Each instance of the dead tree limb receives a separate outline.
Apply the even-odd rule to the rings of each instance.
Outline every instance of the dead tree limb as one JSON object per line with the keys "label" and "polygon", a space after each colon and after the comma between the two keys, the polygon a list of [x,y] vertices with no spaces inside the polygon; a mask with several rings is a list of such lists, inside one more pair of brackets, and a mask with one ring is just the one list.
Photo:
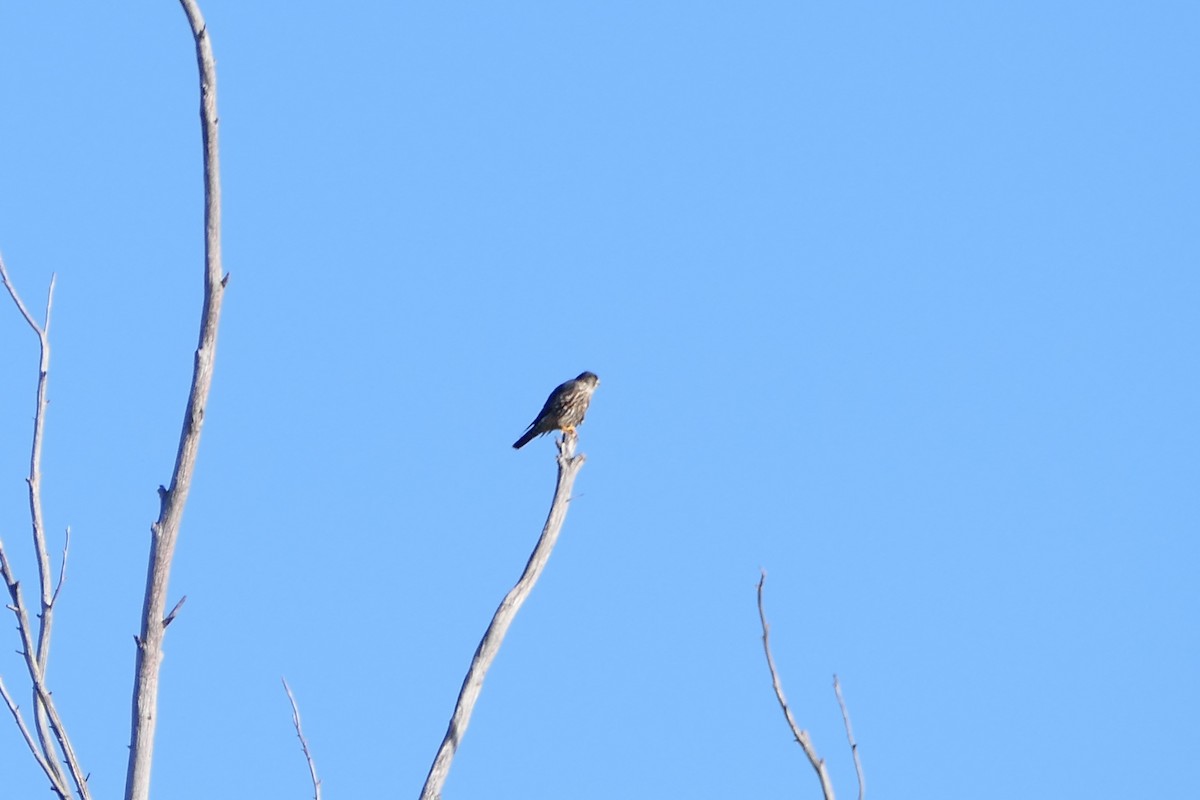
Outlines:
{"label": "dead tree limb", "polygon": [[[39,325],[28,310],[10,279],[4,261],[0,256],[0,279],[26,322],[39,339],[39,370],[29,473],[27,481],[33,541],[39,576],[40,602],[36,640],[18,580],[0,541],[0,571],[12,601],[9,607],[17,618],[17,625],[32,692],[34,727],[38,745],[35,757],[50,781],[53,791],[64,800],[70,797],[70,790],[59,757],[60,751],[82,800],[90,800],[86,777],[46,684],[46,672],[49,657],[54,608],[65,572],[66,546],[57,587],[52,581],[51,559],[47,545],[41,498],[41,459],[46,413],[50,350],[49,334],[55,279],[52,275],[48,290],[44,323]],[[5,689],[3,693],[5,701],[27,743],[32,741],[19,710]]]}
{"label": "dead tree limb", "polygon": [[314,792],[314,800],[321,800],[321,783],[318,777],[314,760],[312,756],[306,739],[303,733],[298,706],[286,679],[281,679],[292,709],[293,724],[300,742],[303,754],[307,763]]}
{"label": "dead tree limb", "polygon": [[466,731],[475,705],[481,692],[484,679],[516,614],[529,595],[544,569],[557,540],[567,512],[574,481],[585,460],[584,454],[575,455],[576,433],[566,433],[556,442],[558,449],[558,477],[553,501],[539,541],[535,547],[519,580],[503,599],[476,650],[460,691],[448,729],[435,757],[420,796],[422,800],[438,800],[449,772],[453,757]]}
{"label": "dead tree limb", "polygon": [[210,38],[201,12],[195,0],[179,0],[192,30],[199,74],[205,205],[205,248],[204,297],[198,345],[194,358],[194,370],[170,487],[160,489],[160,515],[151,528],[152,537],[140,633],[137,639],[136,671],[132,708],[131,733],[125,800],[148,800],[157,716],[158,684],[163,652],[168,584],[172,559],[193,474],[214,366],[219,318],[227,276],[222,276],[220,231],[221,227],[216,69]]}
{"label": "dead tree limb", "polygon": [[854,736],[848,711],[842,693],[838,677],[835,673],[833,677],[833,686],[842,716],[847,737],[856,771],[858,787],[858,800],[865,800],[865,780],[857,744]]}
{"label": "dead tree limb", "polygon": [[[40,673],[45,674],[48,658],[53,606],[50,588],[50,567],[41,499],[41,473],[40,468],[47,403],[47,391],[50,353],[49,334],[53,296],[56,280],[52,274],[47,295],[45,321],[40,326],[24,304],[4,269],[2,274],[4,284],[26,322],[39,339],[39,375],[36,392],[36,405],[29,474],[26,479],[32,529],[41,593],[41,613],[38,626],[36,655]],[[44,753],[54,752],[49,727],[44,708],[35,688],[33,695],[35,728]],[[55,762],[54,767],[61,774],[61,767]]]}
{"label": "dead tree limb", "polygon": [[9,693],[1,677],[0,679],[0,696],[4,701],[14,719],[19,731],[35,759],[46,775],[51,779],[53,786],[52,790],[61,797],[68,797],[69,791],[66,787],[55,782],[55,775],[29,730],[19,709]]}
{"label": "dead tree limb", "polygon": [[818,755],[807,731],[800,729],[794,718],[786,700],[781,683],[774,663],[769,644],[769,626],[766,620],[763,599],[763,590],[766,574],[763,569],[757,591],[758,608],[763,635],[762,637],[765,655],[776,697],[794,737],[801,747],[818,776],[825,800],[835,800],[834,792],[825,763]]}

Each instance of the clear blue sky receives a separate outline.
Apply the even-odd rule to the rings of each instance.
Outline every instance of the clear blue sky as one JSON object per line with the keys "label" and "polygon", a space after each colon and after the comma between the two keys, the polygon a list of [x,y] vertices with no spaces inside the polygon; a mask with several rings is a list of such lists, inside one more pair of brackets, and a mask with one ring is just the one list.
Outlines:
{"label": "clear blue sky", "polygon": [[[190,599],[168,635],[154,786],[164,799],[312,796],[278,677],[292,681],[328,797],[417,796],[478,637],[536,541],[553,488],[553,443],[510,449],[553,386],[587,368],[602,376],[579,446],[588,456],[560,545],[502,649],[446,787],[451,798],[818,797],[818,789],[774,702],[762,656],[753,587],[764,566],[775,654],[796,713],[830,764],[840,797],[854,797],[853,772],[829,681],[840,674],[874,798],[1190,797],[1200,795],[1199,507],[1200,309],[1200,7],[1193,2],[340,4],[204,1],[219,65],[227,294],[213,394],[171,588]],[[122,4],[5,4],[0,11],[0,249],[28,302],[40,308],[51,271],[58,275],[44,492],[51,530],[72,526],[74,543],[53,650],[52,685],[99,798],[118,796],[124,780],[132,667],[150,524],[173,461],[199,318],[202,204],[195,56],[181,9],[168,0]],[[24,485],[37,344],[6,299],[0,305],[0,532],[31,586]],[[8,717],[0,721],[0,765],[6,798],[48,796]],[[0,674],[24,696],[16,636],[4,622]]]}

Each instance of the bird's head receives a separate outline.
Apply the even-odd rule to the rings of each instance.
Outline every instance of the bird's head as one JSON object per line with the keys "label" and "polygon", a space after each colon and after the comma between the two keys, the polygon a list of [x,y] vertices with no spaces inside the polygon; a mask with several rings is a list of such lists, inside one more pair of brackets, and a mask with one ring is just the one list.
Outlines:
{"label": "bird's head", "polygon": [[589,371],[584,371],[575,380],[586,383],[593,390],[599,385],[600,380],[596,374]]}

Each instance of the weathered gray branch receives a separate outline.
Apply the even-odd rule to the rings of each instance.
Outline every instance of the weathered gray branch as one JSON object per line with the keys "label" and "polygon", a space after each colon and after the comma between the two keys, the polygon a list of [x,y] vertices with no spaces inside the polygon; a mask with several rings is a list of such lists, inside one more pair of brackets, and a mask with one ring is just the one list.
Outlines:
{"label": "weathered gray branch", "polygon": [[[7,690],[2,678],[0,678],[0,694],[14,719],[18,729],[38,764],[52,781],[55,781],[55,776],[46,760],[37,743],[30,732],[18,707]],[[52,790],[61,797],[68,791],[65,786],[55,783]]]}
{"label": "weathered gray branch", "polygon": [[497,654],[504,637],[516,614],[531,592],[547,563],[565,519],[574,481],[585,460],[584,454],[575,455],[576,433],[566,433],[556,443],[558,447],[558,477],[553,501],[540,538],[519,580],[503,599],[476,650],[460,691],[448,729],[435,757],[420,796],[422,800],[438,800],[449,772],[453,757],[466,731],[486,674]]}
{"label": "weathered gray branch", "polygon": [[[25,662],[33,693],[35,706],[43,711],[42,721],[48,728],[50,724],[45,715],[45,710],[54,703],[44,683],[44,673],[39,666],[28,614],[20,588],[3,546],[0,541],[0,573],[7,587],[11,600],[7,607],[16,615],[18,633],[21,643],[21,653]],[[51,782],[52,790],[63,800],[70,798],[70,791],[48,731],[43,736],[39,730],[38,743],[40,752],[35,752],[38,762]],[[19,711],[5,691],[6,702],[27,739],[29,735],[19,715]],[[35,727],[39,719],[35,711]],[[57,719],[56,710],[51,719]],[[72,760],[75,754],[71,751]]]}
{"label": "weathered gray branch", "polygon": [[2,261],[0,261],[0,277],[22,315],[39,340],[39,377],[36,392],[36,402],[29,474],[26,480],[28,491],[32,530],[38,567],[41,592],[41,611],[37,647],[37,657],[41,671],[45,671],[49,655],[50,632],[52,624],[53,596],[50,559],[46,540],[41,497],[41,473],[40,469],[46,412],[48,404],[47,393],[50,352],[49,333],[56,276],[52,275],[48,290],[44,323],[39,325],[26,308],[11,282]]}
{"label": "weathered gray branch", "polygon": [[204,301],[192,381],[170,488],[160,488],[160,515],[151,528],[152,537],[140,633],[137,639],[136,673],[133,697],[130,746],[125,800],[148,800],[157,716],[158,684],[165,630],[165,612],[171,563],[193,474],[214,366],[219,320],[225,285],[221,264],[218,126],[215,61],[209,35],[201,12],[195,0],[180,0],[193,34],[199,75],[205,199],[205,240]]}
{"label": "weathered gray branch", "polygon": [[824,762],[817,754],[807,731],[800,729],[794,718],[785,698],[769,646],[769,626],[766,620],[763,599],[763,590],[766,574],[763,569],[757,591],[758,607],[763,635],[763,645],[776,697],[794,737],[800,745],[819,778],[825,800],[835,800],[834,791]]}
{"label": "weathered gray branch", "polygon": [[856,771],[858,787],[858,800],[865,800],[865,779],[858,748],[853,732],[849,715],[842,693],[839,680],[836,673],[833,677],[833,686],[842,716],[847,737]]}
{"label": "weathered gray branch", "polygon": [[[50,350],[49,333],[55,280],[52,276],[48,290],[44,324],[39,325],[27,309],[10,279],[4,261],[0,256],[0,279],[23,317],[39,340],[39,370],[29,473],[27,483],[34,548],[38,567],[40,594],[40,610],[35,644],[28,611],[17,580],[0,541],[0,570],[13,602],[9,606],[16,616],[22,651],[30,679],[34,709],[34,722],[40,753],[35,753],[38,763],[51,781],[52,790],[65,800],[71,794],[58,755],[60,749],[82,800],[90,800],[86,778],[45,682],[50,646],[54,607],[65,572],[65,546],[58,587],[51,581],[51,561],[46,541],[41,499],[41,457],[46,413]],[[29,733],[17,708],[5,691],[5,700],[28,743]]]}
{"label": "weathered gray branch", "polygon": [[292,709],[293,724],[302,747],[302,751],[307,763],[314,792],[314,800],[321,800],[321,783],[318,777],[314,760],[312,756],[306,739],[303,733],[300,715],[296,701],[286,679],[281,679]]}
{"label": "weathered gray branch", "polygon": [[63,549],[60,564],[59,575],[51,599],[52,607],[56,602],[65,582],[67,562],[69,553],[71,529],[68,525],[65,530]]}

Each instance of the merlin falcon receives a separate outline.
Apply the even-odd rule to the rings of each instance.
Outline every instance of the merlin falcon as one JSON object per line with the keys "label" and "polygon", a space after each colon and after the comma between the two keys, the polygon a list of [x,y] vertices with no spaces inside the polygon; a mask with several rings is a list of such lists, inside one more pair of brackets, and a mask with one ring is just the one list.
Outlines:
{"label": "merlin falcon", "polygon": [[575,378],[560,385],[550,394],[542,409],[523,435],[513,445],[514,449],[519,449],[536,437],[557,430],[574,433],[576,427],[582,423],[594,391],[600,381],[594,373],[586,371]]}

